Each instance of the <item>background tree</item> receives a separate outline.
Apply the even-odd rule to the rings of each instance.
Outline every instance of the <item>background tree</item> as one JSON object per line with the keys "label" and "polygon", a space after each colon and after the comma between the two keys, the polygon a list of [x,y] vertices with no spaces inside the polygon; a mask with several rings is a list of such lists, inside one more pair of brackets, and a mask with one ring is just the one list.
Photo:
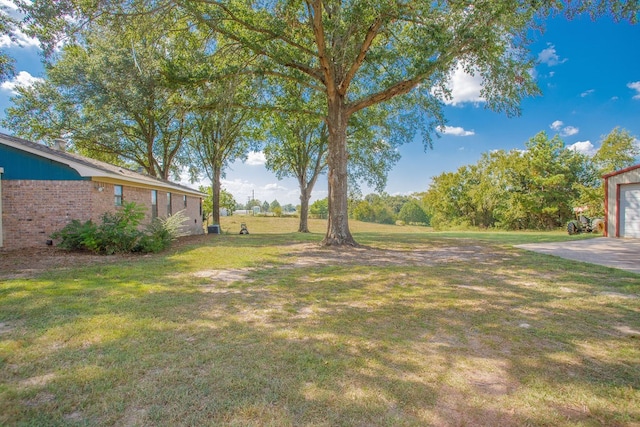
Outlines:
{"label": "background tree", "polygon": [[573,151],[566,149],[562,141],[557,135],[550,140],[544,132],[540,132],[526,143],[527,150],[523,156],[527,170],[518,180],[519,188],[515,186],[511,193],[518,195],[518,199],[527,215],[528,228],[536,228],[549,229],[564,226],[567,219],[571,217],[574,199],[572,189],[582,163],[582,158]]}
{"label": "background tree", "polygon": [[624,129],[616,128],[603,138],[600,147],[594,156],[593,160],[598,168],[600,174],[603,175],[635,164],[640,153],[640,144],[637,139]]}
{"label": "background tree", "polygon": [[469,194],[470,186],[469,176],[470,172],[468,166],[463,166],[455,172],[447,172],[433,178],[431,184],[422,201],[426,207],[431,219],[431,225],[437,229],[449,227],[469,226],[472,225],[472,221],[469,217],[476,216],[471,214],[473,210]]}
{"label": "background tree", "polygon": [[269,211],[273,213],[277,216],[279,217],[282,216],[282,212],[283,210],[280,204],[277,200],[275,200],[271,202],[269,206]]}
{"label": "background tree", "polygon": [[575,200],[575,206],[588,206],[585,214],[591,217],[604,217],[604,184],[603,175],[635,164],[640,153],[640,146],[637,139],[624,129],[615,128],[607,135],[603,137],[600,147],[592,159],[585,156],[583,173],[578,182],[573,186],[577,196]]}
{"label": "background tree", "polygon": [[220,209],[226,209],[228,216],[232,216],[235,209],[236,209],[237,203],[232,194],[223,188],[222,188],[220,192],[219,200],[220,200]]}
{"label": "background tree", "polygon": [[[200,186],[199,189],[200,192],[207,194],[207,196],[203,201],[203,219],[208,220],[208,218],[213,216],[213,207],[212,186]],[[232,194],[225,190],[226,189],[221,189],[220,194],[220,208],[223,208],[227,210],[227,213],[230,217],[237,206],[237,203]]]}
{"label": "background tree", "polygon": [[328,214],[328,198],[317,200],[311,204],[310,209],[310,214],[318,218],[322,219],[326,219]]}
{"label": "background tree", "polygon": [[410,200],[403,205],[398,215],[398,219],[408,224],[416,224],[429,225],[429,219],[427,215],[418,202],[414,200]]}
{"label": "background tree", "polygon": [[392,209],[389,203],[389,196],[386,194],[368,194],[363,200],[356,202],[356,206],[352,211],[353,218],[360,221],[368,222],[372,222],[384,224],[394,224],[396,218]]}
{"label": "background tree", "polygon": [[442,174],[434,178],[430,187],[423,197],[423,202],[431,216],[431,224],[437,228],[466,226],[481,227],[499,227],[511,229],[550,229],[563,226],[573,215],[572,208],[579,205],[584,195],[583,188],[595,189],[592,163],[587,157],[566,148],[558,136],[550,139],[543,131],[526,142],[527,150],[498,151],[483,154],[477,164],[460,167],[456,172]]}

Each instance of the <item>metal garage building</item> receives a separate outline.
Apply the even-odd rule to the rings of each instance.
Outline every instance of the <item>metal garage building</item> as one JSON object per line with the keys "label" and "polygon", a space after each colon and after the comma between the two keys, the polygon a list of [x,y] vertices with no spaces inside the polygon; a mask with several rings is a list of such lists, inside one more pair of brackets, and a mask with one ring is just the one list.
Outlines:
{"label": "metal garage building", "polygon": [[605,236],[613,237],[640,238],[640,164],[613,172],[604,176],[605,182]]}

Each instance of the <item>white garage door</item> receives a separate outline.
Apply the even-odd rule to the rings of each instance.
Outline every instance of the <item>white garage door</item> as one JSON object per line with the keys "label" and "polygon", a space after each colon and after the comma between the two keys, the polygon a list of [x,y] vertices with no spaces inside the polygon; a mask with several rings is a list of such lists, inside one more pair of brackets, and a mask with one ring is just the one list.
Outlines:
{"label": "white garage door", "polygon": [[620,237],[631,237],[640,238],[640,184],[629,184],[620,186],[620,222]]}

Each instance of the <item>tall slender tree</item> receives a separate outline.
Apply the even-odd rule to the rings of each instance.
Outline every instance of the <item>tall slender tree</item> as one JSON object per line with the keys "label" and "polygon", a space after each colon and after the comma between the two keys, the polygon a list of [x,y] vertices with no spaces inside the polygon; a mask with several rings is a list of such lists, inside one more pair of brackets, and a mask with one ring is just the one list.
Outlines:
{"label": "tall slender tree", "polygon": [[190,146],[195,158],[198,171],[203,171],[211,181],[212,192],[213,220],[215,224],[220,224],[220,207],[221,179],[228,164],[236,160],[245,158],[255,139],[255,126],[253,112],[238,107],[243,97],[250,95],[245,77],[241,76],[211,84],[205,83],[197,91],[197,95],[193,103],[206,105],[198,107],[194,114],[194,124]]}
{"label": "tall slender tree", "polygon": [[280,180],[284,177],[291,176],[297,179],[300,191],[300,210],[298,231],[308,233],[309,201],[314,187],[320,174],[326,169],[326,161],[328,134],[326,125],[315,118],[309,116],[288,114],[290,115],[275,115],[270,128],[270,137],[264,149],[267,168],[273,171]]}

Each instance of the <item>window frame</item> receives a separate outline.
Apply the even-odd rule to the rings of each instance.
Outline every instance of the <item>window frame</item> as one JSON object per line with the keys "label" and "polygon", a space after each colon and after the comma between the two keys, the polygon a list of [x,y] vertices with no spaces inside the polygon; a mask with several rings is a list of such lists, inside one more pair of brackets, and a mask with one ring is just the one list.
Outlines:
{"label": "window frame", "polygon": [[124,202],[124,192],[123,187],[122,185],[114,184],[114,205],[118,207],[119,207],[123,206]]}
{"label": "window frame", "polygon": [[154,219],[158,217],[158,208],[157,197],[158,193],[157,190],[151,190],[151,218]]}

